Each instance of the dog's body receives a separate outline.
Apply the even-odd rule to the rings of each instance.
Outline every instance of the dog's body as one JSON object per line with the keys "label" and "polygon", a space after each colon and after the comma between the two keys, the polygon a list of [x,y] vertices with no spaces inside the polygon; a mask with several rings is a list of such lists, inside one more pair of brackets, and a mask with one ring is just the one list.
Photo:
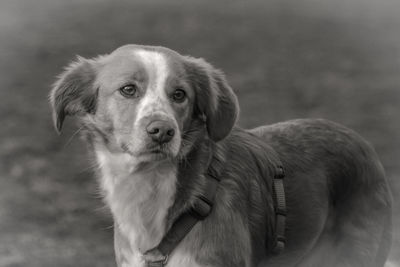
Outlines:
{"label": "dog's body", "polygon": [[[212,212],[204,221],[198,222],[168,257],[168,266],[220,267],[225,266],[383,266],[390,248],[391,238],[391,198],[382,167],[373,149],[360,137],[349,129],[324,120],[296,120],[249,130],[234,127],[238,111],[236,97],[221,73],[202,60],[185,57],[165,48],[136,46],[125,46],[108,55],[92,60],[81,59],[66,71],[55,86],[51,97],[57,127],[60,131],[65,115],[80,115],[90,143],[95,152],[100,168],[100,184],[115,221],[115,249],[118,266],[144,267],[144,253],[156,247],[178,216],[189,209],[205,183],[207,169],[217,161],[220,167],[218,188]],[[280,255],[272,255],[271,248],[275,232],[275,219],[272,183],[275,167],[281,163],[286,171],[285,186],[287,207],[286,248]]]}

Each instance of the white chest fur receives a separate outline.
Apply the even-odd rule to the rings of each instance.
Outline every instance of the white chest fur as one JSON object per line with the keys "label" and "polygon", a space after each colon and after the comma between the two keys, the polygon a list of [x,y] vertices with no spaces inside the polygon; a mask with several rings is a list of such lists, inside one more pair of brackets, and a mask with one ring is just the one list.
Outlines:
{"label": "white chest fur", "polygon": [[163,163],[152,169],[144,172],[134,172],[135,163],[130,156],[122,154],[113,154],[100,150],[96,152],[97,157],[101,170],[101,185],[104,192],[106,201],[110,208],[113,214],[115,222],[118,226],[122,235],[129,241],[130,249],[123,251],[126,260],[130,263],[124,263],[123,266],[142,266],[141,256],[144,252],[156,246],[161,240],[165,233],[165,229],[166,217],[168,209],[173,204],[176,188],[176,167],[169,163]]}

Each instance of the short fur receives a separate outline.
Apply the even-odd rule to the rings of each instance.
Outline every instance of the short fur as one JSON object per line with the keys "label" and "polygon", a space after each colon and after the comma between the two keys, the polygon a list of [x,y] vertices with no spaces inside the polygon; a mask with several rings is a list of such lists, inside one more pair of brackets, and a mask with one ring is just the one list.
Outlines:
{"label": "short fur", "polygon": [[[118,49],[109,55],[90,60],[80,58],[61,75],[50,95],[56,129],[61,130],[65,115],[78,115],[100,166],[100,182],[106,202],[112,211],[115,223],[115,251],[118,266],[144,267],[144,253],[155,247],[176,218],[193,204],[194,196],[202,191],[208,166],[218,165],[220,182],[212,212],[207,219],[198,223],[171,254],[167,266],[229,267],[282,266],[383,266],[391,246],[391,196],[382,166],[373,148],[356,133],[335,123],[319,119],[300,119],[247,130],[235,126],[239,111],[237,99],[222,73],[203,60],[184,56],[165,48],[129,45]],[[275,218],[272,191],[272,179],[278,163],[283,165],[286,172],[285,185],[287,207],[286,248],[280,256],[271,253],[275,231]],[[163,120],[177,132],[170,143],[160,146],[155,154],[151,150],[155,146],[144,131],[146,125],[153,120]],[[119,89],[128,83],[136,86],[139,95],[129,99],[120,95]],[[177,88],[185,90],[187,98],[182,102],[174,101],[172,96]]]}

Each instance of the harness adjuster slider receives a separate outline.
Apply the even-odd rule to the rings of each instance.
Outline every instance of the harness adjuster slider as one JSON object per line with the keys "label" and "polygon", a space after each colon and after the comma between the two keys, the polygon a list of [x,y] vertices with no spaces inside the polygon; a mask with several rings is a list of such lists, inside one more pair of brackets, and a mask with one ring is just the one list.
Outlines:
{"label": "harness adjuster slider", "polygon": [[283,251],[285,247],[286,239],[284,236],[278,235],[275,242],[276,242],[274,247],[273,249],[273,253],[275,254],[279,254]]}
{"label": "harness adjuster slider", "polygon": [[287,216],[287,212],[285,208],[281,207],[276,207],[275,211],[276,215]]}
{"label": "harness adjuster slider", "polygon": [[278,166],[276,170],[276,173],[274,177],[276,179],[283,179],[285,177],[285,173],[283,168],[282,166]]}
{"label": "harness adjuster slider", "polygon": [[278,241],[276,242],[281,242],[285,243],[286,242],[286,238],[284,236],[278,235],[276,239]]}
{"label": "harness adjuster slider", "polygon": [[276,255],[282,253],[285,247],[285,242],[283,241],[277,240],[275,246],[272,251],[272,253]]}
{"label": "harness adjuster slider", "polygon": [[196,198],[192,206],[189,211],[192,216],[199,220],[204,220],[211,212],[213,205],[210,200],[202,196],[196,196]]}

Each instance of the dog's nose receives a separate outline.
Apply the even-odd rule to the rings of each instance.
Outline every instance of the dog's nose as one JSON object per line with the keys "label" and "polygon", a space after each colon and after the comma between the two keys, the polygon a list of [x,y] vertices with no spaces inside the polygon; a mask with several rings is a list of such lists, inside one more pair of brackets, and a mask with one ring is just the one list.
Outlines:
{"label": "dog's nose", "polygon": [[175,133],[175,131],[169,122],[158,120],[150,123],[146,128],[147,134],[151,137],[153,141],[160,143],[160,144],[167,143],[172,139]]}

